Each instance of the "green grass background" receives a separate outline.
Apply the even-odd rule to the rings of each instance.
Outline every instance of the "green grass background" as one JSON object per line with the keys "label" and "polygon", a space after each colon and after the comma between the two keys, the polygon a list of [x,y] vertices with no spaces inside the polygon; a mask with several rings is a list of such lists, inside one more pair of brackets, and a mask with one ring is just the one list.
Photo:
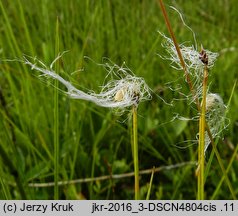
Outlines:
{"label": "green grass background", "polygon": [[[61,0],[57,1],[45,0],[0,0],[0,142],[1,147],[0,170],[0,199],[19,199],[23,198],[15,182],[16,178],[21,183],[28,199],[54,199],[54,187],[28,187],[29,182],[45,183],[54,181],[54,136],[57,135],[59,142],[59,181],[63,181],[115,174],[121,174],[133,171],[133,160],[131,151],[129,113],[119,116],[107,108],[101,108],[89,102],[70,99],[59,91],[58,100],[58,125],[55,124],[54,88],[47,82],[40,81],[37,77],[37,73],[21,63],[1,61],[5,59],[21,58],[24,54],[37,57],[48,65],[58,56],[56,38],[59,37],[59,52],[70,50],[59,62],[59,73],[75,84],[78,88],[99,91],[107,72],[96,63],[102,63],[102,58],[107,57],[119,65],[125,61],[127,65],[136,75],[144,78],[153,91],[167,101],[181,97],[178,91],[172,91],[166,87],[165,83],[181,79],[170,86],[179,84],[183,87],[181,91],[186,94],[190,93],[183,78],[183,72],[172,69],[167,61],[161,59],[157,54],[166,54],[161,45],[163,39],[157,30],[168,34],[160,9],[156,1],[136,0],[125,1],[121,0]],[[198,44],[212,51],[219,52],[220,56],[210,74],[210,91],[221,95],[227,104],[237,77],[238,59],[238,5],[236,0],[186,1],[165,1],[173,28],[179,43],[193,41],[192,34],[183,25],[177,13],[170,9],[169,5],[175,6],[184,16],[186,23],[195,31]],[[140,170],[163,166],[174,165],[184,162],[197,161],[197,146],[190,140],[194,140],[198,131],[198,121],[171,121],[175,113],[187,117],[197,116],[195,107],[182,100],[176,101],[173,107],[167,105],[154,94],[153,99],[140,105],[138,122]],[[150,199],[196,199],[197,182],[195,172],[196,166],[188,165],[155,173],[151,193]],[[59,186],[59,199],[134,199],[134,177]],[[218,147],[224,166],[227,167],[238,143],[238,94],[236,86],[228,111],[229,125],[218,141]],[[218,186],[222,173],[217,160],[213,157],[206,181],[205,196],[209,200]],[[238,159],[236,154],[228,174],[236,195],[238,195],[237,179]],[[214,199],[232,199],[226,183],[222,183]],[[146,197],[150,175],[141,175],[140,183],[141,189],[141,199]],[[206,161],[208,161],[212,151],[211,146],[206,154]],[[59,21],[59,34],[56,30],[57,17]],[[83,56],[87,56],[94,61],[87,60]]]}

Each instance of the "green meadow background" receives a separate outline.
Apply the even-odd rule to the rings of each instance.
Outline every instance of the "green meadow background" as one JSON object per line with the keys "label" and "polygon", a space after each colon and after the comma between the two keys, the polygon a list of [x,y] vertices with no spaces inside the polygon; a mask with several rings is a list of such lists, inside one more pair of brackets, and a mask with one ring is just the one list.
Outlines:
{"label": "green meadow background", "polygon": [[[121,115],[107,108],[99,107],[89,102],[70,99],[60,91],[52,87],[50,80],[38,77],[38,73],[27,66],[16,61],[6,61],[6,59],[22,59],[23,55],[36,57],[49,66],[59,52],[68,51],[58,62],[58,72],[80,89],[99,92],[107,72],[101,65],[107,57],[119,65],[126,64],[136,76],[143,77],[153,92],[151,100],[140,104],[138,109],[139,165],[141,171],[154,168],[161,168],[159,172],[155,172],[152,184],[150,199],[196,199],[197,181],[195,174],[197,155],[196,136],[198,132],[198,121],[183,121],[173,118],[178,115],[188,118],[198,117],[196,107],[186,101],[181,93],[188,95],[189,91],[184,79],[183,72],[173,69],[168,61],[161,59],[158,54],[165,55],[165,51],[161,44],[163,39],[157,30],[169,35],[157,1],[135,0],[126,1],[122,0],[0,0],[0,153],[0,199],[134,199],[134,178],[123,174],[133,172],[133,159],[131,151],[131,115],[130,110]],[[238,93],[235,84],[238,73],[238,5],[236,0],[186,0],[164,1],[176,36],[179,43],[194,44],[191,32],[184,26],[178,14],[168,7],[173,5],[183,14],[185,21],[195,32],[198,48],[202,44],[204,48],[220,54],[210,74],[209,79],[211,92],[220,94],[226,104],[231,100],[227,112],[229,124],[219,138],[215,139],[224,167],[228,168],[228,176],[235,193],[238,197],[238,155],[236,147],[238,143]],[[223,174],[210,145],[206,155],[206,176],[205,195],[206,199],[233,199],[225,181],[221,182]],[[140,198],[145,199],[152,171],[140,175]],[[59,183],[70,182],[59,186],[58,191],[52,185],[57,174]],[[72,183],[71,180],[81,180],[89,177],[90,182]],[[58,154],[55,154],[55,145],[58,139]],[[166,104],[162,99],[168,102],[174,101],[173,106]],[[113,174],[122,174],[119,178],[113,178]],[[106,180],[96,179],[102,176],[108,176]],[[43,183],[35,186],[31,183]],[[232,95],[232,90],[235,85],[235,89]],[[59,85],[62,90],[66,89]]]}

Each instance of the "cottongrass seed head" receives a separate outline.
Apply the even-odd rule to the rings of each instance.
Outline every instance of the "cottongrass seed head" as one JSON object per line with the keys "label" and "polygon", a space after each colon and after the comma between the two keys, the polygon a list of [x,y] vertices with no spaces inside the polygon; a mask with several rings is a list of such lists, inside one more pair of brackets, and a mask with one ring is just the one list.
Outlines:
{"label": "cottongrass seed head", "polygon": [[[178,13],[184,26],[192,32],[195,45],[185,46],[187,42],[178,45],[188,74],[184,73],[186,77],[185,79],[187,82],[187,75],[188,75],[194,91],[191,96],[186,97],[189,101],[191,103],[195,101],[203,99],[202,96],[203,91],[204,69],[210,70],[213,66],[219,54],[204,49],[201,45],[201,51],[198,51],[196,37],[194,32],[184,21],[182,14],[175,8],[170,7]],[[225,115],[226,107],[221,97],[217,94],[207,92],[206,99],[206,121],[209,127],[212,137],[213,138],[218,137],[221,131],[228,126]],[[162,58],[170,61],[171,66],[177,70],[185,70],[181,62],[173,40],[160,32],[158,33],[164,38],[164,42],[162,43],[162,47],[164,47],[167,53],[167,56],[159,56]],[[205,138],[205,148],[204,153],[205,153],[211,141],[206,131]]]}
{"label": "cottongrass seed head", "polygon": [[[223,130],[227,127],[228,123],[225,121],[227,120],[225,116],[226,108],[226,106],[223,101],[220,95],[213,93],[208,93],[206,97],[206,121],[208,125],[213,138],[219,136],[222,131]],[[206,131],[205,140],[205,151],[206,151],[210,143],[210,139]]]}
{"label": "cottongrass seed head", "polygon": [[[25,56],[23,62],[31,67],[31,69],[39,72],[45,77],[57,80],[67,88],[66,94],[71,98],[76,99],[80,99],[90,101],[101,107],[106,107],[115,109],[121,112],[132,106],[136,106],[137,107],[140,102],[151,99],[151,91],[144,79],[140,77],[136,77],[125,65],[125,63],[120,67],[112,62],[107,63],[102,65],[108,70],[108,74],[105,80],[108,80],[102,87],[100,93],[96,93],[92,91],[86,92],[80,90],[75,87],[68,81],[56,73],[53,69],[53,64],[63,55],[59,55],[52,63],[49,68],[44,64],[40,61],[35,58],[27,58]],[[32,59],[32,61],[28,60]],[[108,81],[109,76],[110,78]]]}
{"label": "cottongrass seed head", "polygon": [[[213,67],[216,60],[218,56],[218,53],[215,53],[205,49],[201,48],[201,52],[196,49],[195,46],[186,46],[184,45],[185,43],[179,45],[180,50],[185,63],[186,68],[189,75],[193,84],[193,87],[195,91],[193,97],[198,98],[200,97],[202,92],[202,88],[203,72],[205,63],[204,62],[201,58],[201,53],[206,53],[207,62],[206,65],[209,70]],[[170,38],[159,32],[163,37],[165,40],[162,44],[168,54],[167,56],[163,56],[162,58],[171,61],[170,65],[177,70],[183,70],[176,48],[171,38]]]}
{"label": "cottongrass seed head", "polygon": [[123,62],[123,66],[119,66],[110,61],[102,65],[107,69],[108,73],[106,80],[110,77],[109,81],[106,82],[99,94],[91,93],[91,95],[97,97],[98,103],[105,107],[117,108],[124,109],[128,107],[134,106],[138,106],[139,102],[151,99],[150,89],[143,78],[135,76],[127,66]]}

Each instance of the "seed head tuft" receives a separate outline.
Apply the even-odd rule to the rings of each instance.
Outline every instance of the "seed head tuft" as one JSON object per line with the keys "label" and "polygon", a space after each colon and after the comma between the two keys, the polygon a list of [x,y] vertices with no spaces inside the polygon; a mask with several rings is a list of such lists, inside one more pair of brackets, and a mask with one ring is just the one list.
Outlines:
{"label": "seed head tuft", "polygon": [[[23,62],[31,67],[31,69],[39,72],[47,78],[51,78],[57,80],[67,88],[66,94],[70,97],[74,99],[80,99],[90,101],[100,106],[105,107],[112,108],[116,108],[122,111],[129,107],[133,105],[136,106],[142,101],[151,99],[150,89],[143,78],[137,77],[123,64],[123,67],[119,67],[119,66],[111,62],[103,65],[109,72],[107,76],[111,78],[102,88],[100,93],[91,92],[85,92],[76,88],[68,81],[59,75],[52,69],[54,64],[61,56],[59,55],[51,64],[50,68],[47,68],[45,64],[35,58],[26,58],[25,56]],[[28,59],[34,59],[31,61]]]}

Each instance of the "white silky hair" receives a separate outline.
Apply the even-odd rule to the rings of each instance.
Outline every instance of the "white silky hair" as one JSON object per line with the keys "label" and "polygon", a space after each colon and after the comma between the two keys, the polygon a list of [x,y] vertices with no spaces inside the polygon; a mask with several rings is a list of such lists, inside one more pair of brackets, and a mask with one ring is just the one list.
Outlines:
{"label": "white silky hair", "polygon": [[[136,77],[128,68],[120,67],[110,61],[111,65],[107,64],[103,66],[106,68],[110,67],[108,78],[110,74],[113,78],[108,81],[102,88],[100,93],[96,93],[92,91],[86,92],[80,90],[73,86],[70,82],[66,80],[54,71],[53,68],[54,63],[63,55],[61,54],[52,62],[49,68],[42,62],[35,58],[28,57],[24,57],[23,63],[30,66],[32,70],[36,70],[46,77],[51,78],[57,80],[67,88],[66,94],[71,98],[84,100],[92,102],[99,106],[103,107],[124,109],[133,105],[136,106],[142,101],[149,100],[151,99],[151,91],[144,79],[140,77]],[[119,100],[118,96],[121,92],[120,98]]]}

